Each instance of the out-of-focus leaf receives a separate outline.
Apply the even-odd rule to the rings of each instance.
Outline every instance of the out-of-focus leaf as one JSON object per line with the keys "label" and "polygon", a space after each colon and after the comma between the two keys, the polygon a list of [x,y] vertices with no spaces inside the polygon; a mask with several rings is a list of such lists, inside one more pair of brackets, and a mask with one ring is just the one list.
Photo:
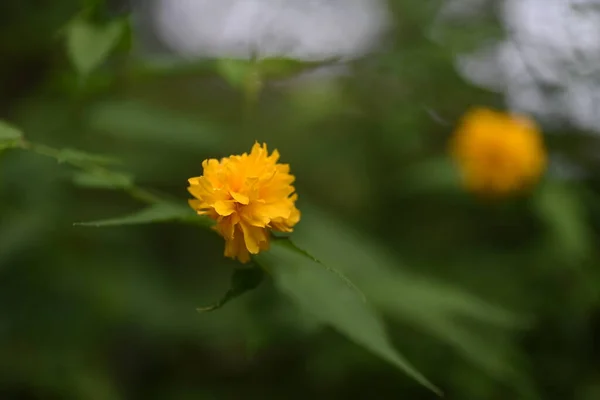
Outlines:
{"label": "out-of-focus leaf", "polygon": [[211,305],[197,308],[198,312],[206,312],[213,311],[222,307],[227,303],[245,293],[258,287],[264,278],[264,271],[260,268],[253,266],[249,268],[238,268],[234,270],[231,277],[230,288],[225,294],[222,299]]}
{"label": "out-of-focus leaf", "polygon": [[374,310],[350,287],[334,273],[309,257],[287,245],[284,241],[273,241],[271,251],[259,254],[256,258],[256,262],[272,274],[279,289],[288,296],[304,311],[310,313],[322,322],[331,326],[357,343],[403,370],[410,376],[436,393],[441,392],[431,383],[394,349],[388,338],[383,322]]}
{"label": "out-of-focus leaf", "polygon": [[592,247],[590,240],[593,236],[587,223],[586,211],[575,186],[559,182],[546,182],[540,189],[535,198],[535,206],[540,216],[549,229],[554,248],[560,249],[567,259],[578,260],[588,255]]}
{"label": "out-of-focus leaf", "polygon": [[415,194],[450,191],[458,191],[461,182],[459,173],[456,167],[449,158],[435,158],[415,164],[405,170],[399,178],[398,185],[405,191],[411,194]]}
{"label": "out-of-focus leaf", "polygon": [[97,105],[90,111],[88,123],[92,128],[118,136],[145,142],[153,142],[187,149],[191,148],[195,149],[199,148],[215,150],[219,149],[224,140],[223,132],[206,121],[199,120],[164,109],[133,101],[119,101],[117,102],[109,102]]}
{"label": "out-of-focus leaf", "polygon": [[[263,77],[254,60],[228,59],[221,59],[217,61],[217,72],[233,87],[243,92],[245,96],[248,107],[255,103],[263,87]],[[245,111],[249,112],[249,108]]]}
{"label": "out-of-focus leaf", "polygon": [[[145,224],[171,221],[196,219],[200,222],[205,220],[203,218],[194,214],[191,208],[169,203],[158,203],[135,213],[122,217],[90,222],[83,222],[75,223],[74,226],[99,227]],[[206,224],[208,225],[208,220]]]}
{"label": "out-of-focus leaf", "polygon": [[81,371],[81,367],[79,366],[79,370],[75,367],[70,374],[72,382],[73,392],[78,394],[79,398],[84,398],[92,400],[122,400],[123,398],[106,372],[102,370],[98,371],[91,368]]}
{"label": "out-of-focus leaf", "polygon": [[133,177],[130,175],[113,172],[101,173],[79,172],[73,176],[73,183],[79,186],[89,188],[96,188],[100,189],[107,188],[107,189],[114,188],[124,188],[131,187],[133,183]]}
{"label": "out-of-focus leaf", "polygon": [[86,76],[101,64],[118,44],[126,27],[126,20],[114,20],[103,26],[96,26],[81,18],[77,18],[71,22],[67,28],[67,48],[70,59],[80,75]]}
{"label": "out-of-focus leaf", "polygon": [[100,165],[112,165],[120,163],[120,161],[114,158],[108,156],[88,153],[83,151],[72,149],[66,148],[60,150],[58,157],[58,161],[62,163],[69,163],[80,164],[82,163]]}
{"label": "out-of-focus leaf", "polygon": [[257,67],[260,72],[261,76],[267,79],[277,79],[290,78],[301,73],[321,67],[333,64],[338,61],[337,59],[318,61],[305,61],[287,58],[266,58],[257,61]]}
{"label": "out-of-focus leaf", "polygon": [[[505,328],[525,328],[530,324],[526,318],[518,316],[502,308],[488,303],[474,295],[458,288],[439,282],[424,278],[420,278],[398,271],[390,271],[386,272],[382,270],[376,279],[381,283],[379,294],[374,295],[382,307],[393,313],[401,311],[406,317],[417,318],[423,317],[427,314],[418,310],[428,310],[435,318],[455,320],[462,318]],[[405,308],[411,303],[406,303],[407,299],[419,299],[419,308]],[[402,296],[391,295],[401,287]],[[387,287],[384,282],[388,282]]]}
{"label": "out-of-focus leaf", "polygon": [[11,124],[4,121],[0,120],[0,151],[6,149],[13,148],[17,146],[23,135],[21,130]]}
{"label": "out-of-focus leaf", "polygon": [[251,70],[255,68],[252,60],[234,59],[219,59],[216,65],[217,71],[233,88],[240,88],[244,86]]}
{"label": "out-of-focus leaf", "polygon": [[257,60],[233,59],[221,59],[217,61],[216,68],[218,73],[233,87],[240,89],[246,87],[251,86],[253,80],[257,80],[262,82],[262,80],[291,78],[298,74],[334,63],[336,60],[313,61],[315,62],[298,60],[287,58],[266,58]]}
{"label": "out-of-focus leaf", "polygon": [[130,79],[148,78],[152,78],[164,76],[181,76],[185,75],[196,76],[214,76],[215,72],[215,65],[216,61],[206,59],[189,61],[180,57],[168,56],[154,56],[152,57],[146,57],[142,60],[132,60],[128,67],[130,75]]}
{"label": "out-of-focus leaf", "polygon": [[10,142],[11,143],[17,141],[22,138],[23,135],[20,129],[4,121],[0,120],[0,145],[6,142]]}
{"label": "out-of-focus leaf", "polygon": [[[295,240],[325,263],[341,271],[355,282],[360,282],[360,286],[368,299],[388,314],[444,341],[456,348],[491,373],[500,375],[511,369],[499,359],[504,355],[488,343],[486,354],[479,350],[486,345],[473,342],[466,338],[477,335],[477,331],[472,331],[469,322],[476,322],[499,328],[512,329],[523,327],[525,323],[523,319],[497,306],[491,304],[458,288],[442,284],[430,279],[415,276],[402,269],[394,259],[381,247],[368,238],[333,220],[326,214],[318,211],[305,203],[303,207],[303,218],[294,234]],[[471,357],[477,353],[486,359]]]}
{"label": "out-of-focus leaf", "polygon": [[305,124],[317,121],[334,113],[346,113],[350,114],[359,112],[342,90],[340,83],[335,81],[318,81],[290,87],[289,93],[290,99],[295,108],[294,112],[292,116],[300,122]]}
{"label": "out-of-focus leaf", "polygon": [[440,340],[447,343],[455,348],[457,352],[475,365],[482,369],[487,373],[498,379],[509,381],[518,376],[513,365],[510,364],[508,351],[511,350],[507,344],[507,338],[500,342],[495,338],[492,339],[473,330],[461,325],[459,321],[450,319],[445,315],[424,314],[418,317],[422,318],[421,323],[428,325],[430,334]]}

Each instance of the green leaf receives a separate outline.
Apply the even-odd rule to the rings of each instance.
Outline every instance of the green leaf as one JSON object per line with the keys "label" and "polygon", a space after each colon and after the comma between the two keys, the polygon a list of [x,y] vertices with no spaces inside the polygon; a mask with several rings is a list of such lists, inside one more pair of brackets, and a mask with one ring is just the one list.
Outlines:
{"label": "green leaf", "polygon": [[251,70],[254,68],[253,61],[241,59],[219,59],[216,65],[217,71],[233,88],[242,88],[246,83],[247,78]]}
{"label": "green leaf", "polygon": [[112,158],[108,156],[88,153],[83,151],[72,149],[66,148],[60,150],[57,159],[59,163],[65,163],[78,164],[85,163],[95,165],[109,165],[118,164],[121,162],[119,160]]}
{"label": "green leaf", "polygon": [[[304,201],[302,221],[294,231],[294,240],[307,248],[325,264],[341,271],[352,280],[360,285],[370,302],[388,315],[408,324],[424,333],[433,335],[440,340],[449,344],[472,360],[479,367],[499,378],[505,378],[511,369],[504,350],[500,351],[492,341],[487,341],[489,335],[481,333],[482,327],[500,334],[509,329],[517,329],[526,326],[529,321],[460,288],[408,272],[386,249],[366,236],[333,219],[327,214],[311,206]],[[480,342],[472,341],[470,337],[482,337]],[[480,350],[486,348],[486,353]]]}
{"label": "green leaf", "polygon": [[261,76],[267,79],[280,79],[289,78],[304,72],[336,63],[338,60],[334,59],[319,61],[305,61],[287,58],[266,58],[257,61],[257,66]]}
{"label": "green leaf", "polygon": [[75,223],[74,226],[99,227],[104,227],[124,225],[133,225],[154,223],[181,220],[189,220],[193,219],[197,220],[203,224],[208,224],[201,216],[196,216],[191,208],[169,203],[159,203],[127,216],[92,222],[83,222]]}
{"label": "green leaf", "polygon": [[20,129],[4,121],[0,120],[0,144],[12,144],[20,140],[23,135]]}
{"label": "green leaf", "polygon": [[162,145],[178,146],[184,149],[204,149],[215,151],[220,149],[226,135],[222,130],[217,128],[207,121],[140,102],[130,101],[117,101],[102,103],[93,108],[88,116],[88,123],[94,129],[114,135],[146,143],[151,142]]}
{"label": "green leaf", "polygon": [[363,301],[366,302],[366,298],[364,294],[352,281],[341,272],[322,263],[317,259],[305,250],[300,248],[288,238],[284,237],[274,237],[272,241],[277,241],[278,245],[285,247],[303,256],[308,258],[312,261],[319,264],[324,268],[328,270],[337,275],[343,281],[352,289],[356,291]]}
{"label": "green leaf", "polygon": [[111,172],[94,173],[88,172],[77,172],[73,177],[73,182],[74,184],[82,187],[104,189],[127,188],[133,186],[133,177],[130,175],[109,171]]}
{"label": "green leaf", "polygon": [[395,350],[388,337],[382,320],[370,306],[364,302],[360,295],[337,275],[309,257],[293,248],[283,241],[277,240],[272,243],[271,250],[255,257],[255,261],[273,275],[277,287],[288,296],[304,311],[313,315],[321,322],[329,325],[355,342],[398,367],[422,384],[428,388],[439,394],[440,390],[432,384]]}
{"label": "green leaf", "polygon": [[221,59],[217,61],[216,68],[218,73],[233,87],[240,89],[250,84],[253,80],[274,79],[282,79],[289,78],[304,72],[332,64],[338,61],[337,59],[318,61],[304,61],[287,58],[266,58],[257,60],[235,59]]}
{"label": "green leaf", "polygon": [[197,308],[197,312],[209,312],[220,308],[230,301],[243,294],[258,287],[263,280],[265,275],[263,270],[255,266],[252,266],[248,268],[238,268],[234,270],[231,277],[230,288],[219,301],[211,305]]}
{"label": "green leaf", "polygon": [[566,258],[575,261],[589,255],[593,246],[590,240],[593,236],[590,228],[587,223],[588,219],[585,206],[576,187],[568,183],[554,182],[546,182],[540,189],[534,199],[536,209],[548,228],[549,238],[552,242],[552,248],[559,249]]}
{"label": "green leaf", "polygon": [[111,52],[118,44],[126,27],[126,21],[122,20],[114,20],[104,26],[96,26],[81,18],[77,18],[71,22],[67,28],[67,50],[72,63],[81,75],[86,76],[104,62]]}
{"label": "green leaf", "polygon": [[144,59],[131,60],[127,67],[129,72],[129,79],[135,80],[143,78],[154,78],[166,76],[175,76],[214,77],[216,61],[210,59],[192,60],[183,60],[179,57],[175,57],[171,55],[162,56],[145,56]]}

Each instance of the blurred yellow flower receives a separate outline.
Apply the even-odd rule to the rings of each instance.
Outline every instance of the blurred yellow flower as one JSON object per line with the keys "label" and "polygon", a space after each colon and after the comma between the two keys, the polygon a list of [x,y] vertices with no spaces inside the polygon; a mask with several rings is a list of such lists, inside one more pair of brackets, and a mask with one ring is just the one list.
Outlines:
{"label": "blurred yellow flower", "polygon": [[282,232],[291,232],[300,218],[300,213],[294,204],[297,198],[293,184],[295,177],[291,175],[289,165],[277,163],[279,156],[277,149],[269,156],[266,144],[260,145],[255,142],[250,154],[234,155],[220,160],[208,159],[203,162],[203,176],[190,178],[188,190],[195,198],[188,201],[190,205],[199,214],[208,216],[217,222],[214,228],[226,241],[225,250],[225,257],[236,258],[243,263],[250,261],[250,255],[268,249],[271,229]]}
{"label": "blurred yellow flower", "polygon": [[507,195],[525,188],[537,182],[546,168],[546,152],[541,133],[535,122],[525,117],[482,108],[477,108],[468,112],[463,118],[452,138],[450,146],[452,155],[460,170],[464,184],[469,190],[481,194],[495,196]]}

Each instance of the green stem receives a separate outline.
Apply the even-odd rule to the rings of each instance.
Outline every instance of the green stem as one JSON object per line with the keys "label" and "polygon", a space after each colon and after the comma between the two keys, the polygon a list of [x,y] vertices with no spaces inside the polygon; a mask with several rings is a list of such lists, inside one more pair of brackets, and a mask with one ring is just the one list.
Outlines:
{"label": "green stem", "polygon": [[263,81],[257,66],[255,66],[249,70],[246,76],[243,88],[244,94],[243,120],[244,124],[244,132],[248,132],[251,124],[252,116],[258,102],[263,86]]}

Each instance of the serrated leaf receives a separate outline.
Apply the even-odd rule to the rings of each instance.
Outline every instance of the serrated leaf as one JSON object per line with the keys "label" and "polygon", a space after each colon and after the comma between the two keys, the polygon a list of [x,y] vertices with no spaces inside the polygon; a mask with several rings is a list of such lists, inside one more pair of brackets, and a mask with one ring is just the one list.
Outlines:
{"label": "serrated leaf", "polygon": [[239,268],[234,270],[231,277],[230,288],[225,294],[222,299],[211,305],[197,308],[197,312],[208,312],[216,310],[222,307],[230,301],[253,289],[257,288],[264,279],[264,271],[257,267],[253,266],[249,268]]}
{"label": "serrated leaf", "polygon": [[387,335],[382,319],[357,293],[335,274],[318,263],[312,258],[300,253],[281,241],[273,241],[270,251],[262,253],[255,257],[255,261],[269,272],[273,277],[278,288],[289,297],[304,311],[313,315],[321,322],[329,325],[355,342],[388,361],[431,390],[439,394],[439,390],[394,349]]}
{"label": "serrated leaf", "polygon": [[200,216],[196,216],[191,208],[168,203],[158,203],[135,213],[126,216],[98,221],[88,222],[83,222],[75,223],[74,226],[97,227],[106,227],[124,225],[133,225],[154,223],[181,220],[189,220],[193,218],[199,221],[205,221]]}
{"label": "serrated leaf", "polygon": [[81,18],[77,18],[71,22],[67,28],[67,48],[70,59],[77,70],[80,74],[86,76],[104,62],[113,49],[117,46],[126,28],[126,22],[122,20],[114,20],[104,26],[97,26]]}
{"label": "serrated leaf", "polygon": [[124,188],[131,187],[133,183],[133,177],[130,175],[114,172],[101,173],[79,172],[73,176],[73,183],[79,186],[89,188],[106,189]]}
{"label": "serrated leaf", "polygon": [[12,142],[17,141],[22,138],[23,135],[20,129],[7,122],[0,120],[0,142]]}

